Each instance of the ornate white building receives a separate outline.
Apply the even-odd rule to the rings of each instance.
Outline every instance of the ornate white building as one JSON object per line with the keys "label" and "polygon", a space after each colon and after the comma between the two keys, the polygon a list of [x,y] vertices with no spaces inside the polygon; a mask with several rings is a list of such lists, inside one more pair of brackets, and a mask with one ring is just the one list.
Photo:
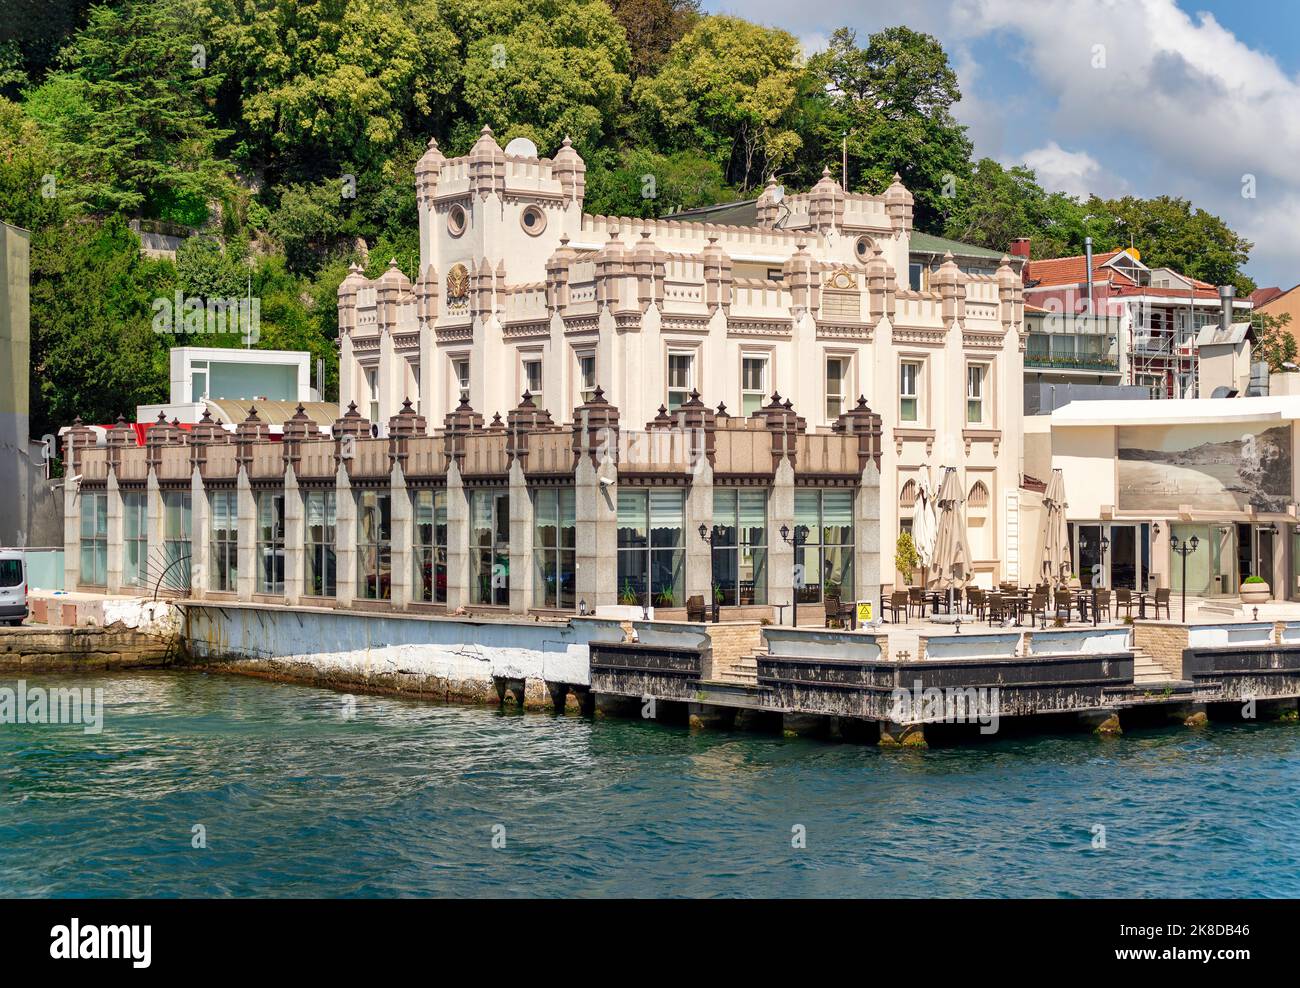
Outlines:
{"label": "ornate white building", "polygon": [[758,200],[754,227],[584,214],[585,164],[567,139],[553,158],[506,154],[486,127],[467,156],[447,159],[433,140],[415,168],[420,218],[420,275],[414,284],[394,265],[373,281],[354,267],[339,288],[341,406],[354,402],[370,422],[386,423],[408,397],[431,423],[440,424],[464,399],[488,418],[516,408],[524,392],[561,422],[600,387],[630,425],[676,411],[696,389],[705,403],[749,416],[778,393],[815,430],[826,430],[862,396],[883,422],[880,517],[882,556],[888,560],[897,531],[908,524],[917,472],[955,465],[961,473],[977,581],[1024,578],[1016,560],[1018,495],[1022,461],[1023,302],[1020,269],[1006,256],[993,274],[968,274],[948,255],[916,291],[909,288],[913,198],[897,177],[883,195],[847,194],[828,172],[806,193],[784,195],[771,181]]}

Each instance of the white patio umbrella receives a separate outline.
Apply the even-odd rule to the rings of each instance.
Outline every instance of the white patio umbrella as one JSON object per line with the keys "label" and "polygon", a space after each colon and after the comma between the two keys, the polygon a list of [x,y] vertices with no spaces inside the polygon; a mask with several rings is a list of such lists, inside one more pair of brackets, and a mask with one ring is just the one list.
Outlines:
{"label": "white patio umbrella", "polygon": [[950,609],[953,589],[959,583],[964,584],[972,577],[971,560],[962,508],[964,500],[956,469],[947,467],[937,495],[938,515],[933,564],[939,581],[948,588]]}
{"label": "white patio umbrella", "polygon": [[1045,581],[1049,582],[1054,592],[1066,580],[1070,564],[1066,510],[1065,491],[1062,471],[1057,467],[1052,473],[1042,500],[1046,510],[1043,535],[1042,574]]}
{"label": "white patio umbrella", "polygon": [[936,499],[931,483],[928,465],[924,466],[918,473],[916,481],[917,491],[913,512],[912,539],[921,563],[924,578],[922,583],[928,583],[929,569],[933,563],[937,522]]}

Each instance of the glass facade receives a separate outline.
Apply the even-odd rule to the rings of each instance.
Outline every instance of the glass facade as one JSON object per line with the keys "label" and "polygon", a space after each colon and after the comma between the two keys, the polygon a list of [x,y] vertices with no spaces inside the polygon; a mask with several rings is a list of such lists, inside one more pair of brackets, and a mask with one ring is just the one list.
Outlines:
{"label": "glass facade", "polygon": [[304,591],[307,595],[321,597],[334,597],[337,592],[336,545],[336,514],[337,510],[336,493],[332,491],[308,491],[304,498],[305,538],[305,578]]}
{"label": "glass facade", "polygon": [[642,491],[620,489],[618,498],[618,603],[666,607],[684,606],[685,524],[685,495],[681,491],[669,489]]}
{"label": "glass facade", "polygon": [[726,606],[767,604],[767,559],[766,490],[759,488],[714,489],[712,548],[712,588],[714,599]]}
{"label": "glass facade", "polygon": [[237,494],[233,491],[214,491],[209,494],[210,512],[210,547],[209,558],[210,570],[209,589],[218,592],[237,592],[238,564]]}
{"label": "glass facade", "polygon": [[188,583],[187,563],[181,560],[192,560],[192,493],[180,491],[167,491],[162,493],[163,509],[163,581],[167,586],[175,588],[185,587]]}
{"label": "glass facade", "polygon": [[123,493],[122,497],[123,505],[123,560],[122,581],[125,586],[143,588],[149,580],[147,495],[143,493]]}
{"label": "glass facade", "polygon": [[576,573],[575,556],[576,542],[575,493],[572,488],[542,488],[534,492],[534,607],[576,610]]}
{"label": "glass facade", "polygon": [[415,543],[415,576],[416,600],[431,603],[445,603],[447,599],[447,496],[445,491],[420,490],[413,493],[413,508]]}
{"label": "glass facade", "polygon": [[795,491],[795,528],[806,530],[802,543],[795,548],[795,574],[796,596],[799,603],[814,603],[822,601],[825,594],[836,595],[845,601],[853,599],[853,559],[854,547],[853,490],[817,489],[803,489]]}
{"label": "glass facade", "polygon": [[256,547],[257,569],[257,592],[263,594],[284,594],[284,566],[285,562],[284,517],[285,497],[283,493],[263,491],[256,494],[257,512],[257,536]]}
{"label": "glass facade", "polygon": [[357,596],[363,599],[386,600],[391,599],[391,494],[385,491],[362,491],[357,494]]}
{"label": "glass facade", "polygon": [[80,494],[80,583],[93,586],[105,586],[107,582],[107,494],[84,493]]}
{"label": "glass facade", "polygon": [[508,607],[509,601],[509,564],[510,530],[509,495],[506,490],[478,490],[471,493],[471,583],[474,604]]}

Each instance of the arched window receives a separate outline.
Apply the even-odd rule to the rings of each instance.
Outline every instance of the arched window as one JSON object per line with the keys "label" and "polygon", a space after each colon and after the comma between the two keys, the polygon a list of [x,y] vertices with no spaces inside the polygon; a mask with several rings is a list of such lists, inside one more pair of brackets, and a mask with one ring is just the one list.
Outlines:
{"label": "arched window", "polygon": [[969,491],[967,501],[968,507],[981,508],[987,507],[989,503],[989,490],[982,480],[977,480],[971,487]]}
{"label": "arched window", "polygon": [[899,504],[900,508],[909,509],[913,508],[915,504],[917,496],[917,486],[914,480],[909,479],[904,485],[900,493]]}

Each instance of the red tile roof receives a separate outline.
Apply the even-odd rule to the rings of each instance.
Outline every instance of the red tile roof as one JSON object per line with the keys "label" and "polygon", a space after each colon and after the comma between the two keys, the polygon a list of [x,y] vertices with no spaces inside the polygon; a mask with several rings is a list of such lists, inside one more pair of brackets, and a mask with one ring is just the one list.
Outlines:
{"label": "red tile roof", "polygon": [[1277,286],[1258,288],[1249,296],[1250,301],[1256,306],[1262,306],[1284,294],[1284,290]]}
{"label": "red tile roof", "polygon": [[[1028,266],[1027,279],[1031,282],[1037,282],[1041,285],[1077,284],[1086,281],[1086,255],[1031,261]],[[1101,266],[1121,253],[1119,250],[1093,254],[1093,275],[1095,279],[1104,272],[1097,271]]]}

